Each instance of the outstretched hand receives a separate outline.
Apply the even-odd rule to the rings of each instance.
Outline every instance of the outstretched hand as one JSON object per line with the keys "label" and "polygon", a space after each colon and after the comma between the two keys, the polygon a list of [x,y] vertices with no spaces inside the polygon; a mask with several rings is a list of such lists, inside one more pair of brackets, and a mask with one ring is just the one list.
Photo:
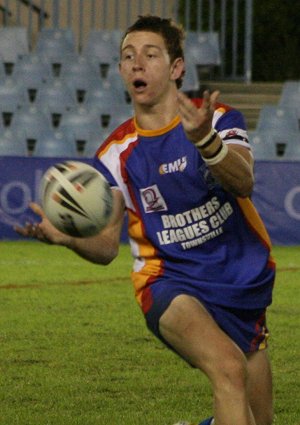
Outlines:
{"label": "outstretched hand", "polygon": [[41,206],[36,203],[32,202],[29,206],[33,212],[41,218],[40,222],[27,222],[23,227],[19,226],[15,226],[14,229],[16,232],[25,237],[34,238],[46,243],[53,244],[65,245],[66,242],[70,237],[61,232],[52,225],[46,216]]}
{"label": "outstretched hand", "polygon": [[186,95],[181,92],[178,93],[179,113],[181,117],[182,124],[188,139],[195,143],[202,139],[211,131],[213,115],[215,110],[216,105],[219,95],[219,91],[214,91],[211,95],[208,91],[204,91],[203,96],[203,101],[201,107],[198,109],[195,105]]}

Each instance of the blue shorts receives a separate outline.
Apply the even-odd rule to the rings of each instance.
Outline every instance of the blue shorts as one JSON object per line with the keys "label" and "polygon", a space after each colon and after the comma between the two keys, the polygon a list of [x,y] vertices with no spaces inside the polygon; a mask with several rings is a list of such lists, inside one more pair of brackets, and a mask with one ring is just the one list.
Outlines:
{"label": "blue shorts", "polygon": [[192,296],[200,301],[213,318],[218,325],[240,348],[245,354],[267,348],[267,340],[269,335],[266,323],[266,309],[256,309],[242,310],[204,302],[196,288],[188,285],[160,281],[153,284],[147,288],[143,297],[148,307],[145,317],[148,328],[169,347],[172,348],[164,339],[159,331],[159,320],[173,299],[180,294],[184,294]]}

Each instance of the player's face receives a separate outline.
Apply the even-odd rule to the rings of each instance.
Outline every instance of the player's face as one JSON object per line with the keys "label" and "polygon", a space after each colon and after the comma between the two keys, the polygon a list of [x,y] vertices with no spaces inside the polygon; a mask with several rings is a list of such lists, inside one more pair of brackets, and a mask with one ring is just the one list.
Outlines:
{"label": "player's face", "polygon": [[170,89],[170,87],[174,87],[175,78],[174,67],[171,63],[163,37],[156,33],[145,31],[136,31],[127,35],[123,42],[121,51],[120,72],[129,93],[134,103],[138,104],[151,105],[156,104]]}

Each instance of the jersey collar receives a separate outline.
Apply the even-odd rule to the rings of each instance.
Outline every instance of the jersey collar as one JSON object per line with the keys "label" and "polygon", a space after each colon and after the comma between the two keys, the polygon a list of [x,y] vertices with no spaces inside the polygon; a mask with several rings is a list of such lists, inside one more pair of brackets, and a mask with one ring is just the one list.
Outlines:
{"label": "jersey collar", "polygon": [[180,117],[177,115],[168,125],[162,128],[154,130],[146,130],[139,127],[136,121],[136,119],[134,116],[134,123],[136,130],[138,134],[147,137],[151,137],[158,136],[164,134],[168,132],[177,126],[180,122]]}

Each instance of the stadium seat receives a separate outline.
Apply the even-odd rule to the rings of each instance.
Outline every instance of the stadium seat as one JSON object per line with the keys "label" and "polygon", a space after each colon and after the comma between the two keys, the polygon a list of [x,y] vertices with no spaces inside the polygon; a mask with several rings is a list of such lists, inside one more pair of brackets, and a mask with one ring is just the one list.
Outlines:
{"label": "stadium seat", "polygon": [[76,158],[78,155],[75,143],[71,138],[66,136],[63,132],[50,130],[52,131],[45,132],[36,142],[34,150],[32,155],[35,157],[61,157]]}
{"label": "stadium seat", "polygon": [[256,160],[276,160],[277,156],[275,146],[276,145],[272,144],[268,138],[268,134],[261,133],[257,132],[254,132],[252,136],[249,140],[254,158]]}
{"label": "stadium seat", "polygon": [[110,132],[106,130],[102,130],[98,135],[90,135],[85,144],[82,155],[83,157],[90,158],[94,157],[98,149],[108,136],[109,136]]}
{"label": "stadium seat", "polygon": [[51,129],[51,122],[48,117],[44,114],[42,110],[34,105],[28,107],[24,106],[17,111],[14,117],[11,127],[14,132],[18,137],[20,139],[25,137],[27,141],[30,140],[36,140],[40,138],[43,134]]}
{"label": "stadium seat", "polygon": [[284,152],[282,157],[281,158],[285,160],[294,161],[299,161],[300,159],[300,138],[298,133],[296,133],[290,137],[287,144],[286,144]]}
{"label": "stadium seat", "polygon": [[[292,152],[299,153],[300,147],[300,143],[299,132],[287,132],[283,134],[277,132],[263,131],[257,132],[252,133],[249,141],[252,149],[253,153],[255,159],[272,160],[283,160],[292,158]],[[299,145],[299,148],[296,146]]]}
{"label": "stadium seat", "polygon": [[66,110],[66,111],[77,105],[77,100],[74,94],[66,84],[62,80],[56,79],[45,84],[41,87],[37,94],[35,102],[42,108],[49,108],[49,110],[57,108]]}
{"label": "stadium seat", "polygon": [[117,64],[119,60],[119,45],[121,38],[121,33],[117,30],[91,30],[88,35],[83,47],[82,52],[83,55],[89,58],[93,58],[94,63],[98,66],[102,77],[106,77],[109,68]]}
{"label": "stadium seat", "polygon": [[24,55],[29,53],[29,46],[28,33],[26,28],[17,26],[8,26],[0,28],[0,56],[5,66],[5,70],[7,75],[11,75],[13,71],[14,66],[18,59]]}
{"label": "stadium seat", "polygon": [[7,76],[0,86],[0,111],[2,116],[2,120],[5,127],[9,127],[13,119],[15,112],[24,104],[26,104],[27,100],[22,86],[16,82],[13,78]]}
{"label": "stadium seat", "polygon": [[126,92],[127,94],[126,88],[121,78],[118,70],[112,70],[108,73],[107,77],[102,80],[104,89],[107,90],[111,91],[117,95],[117,103],[122,105],[127,103],[127,97]]}
{"label": "stadium seat", "polygon": [[7,77],[6,71],[5,70],[5,66],[3,61],[1,57],[0,58],[0,83],[4,82]]}
{"label": "stadium seat", "polygon": [[122,99],[122,95],[112,89],[98,88],[100,89],[91,90],[87,92],[85,103],[85,107],[90,110],[103,110],[103,106],[107,111],[111,111],[121,104],[125,105],[125,101]]}
{"label": "stadium seat", "polygon": [[37,93],[41,86],[53,79],[51,71],[50,65],[44,62],[38,55],[34,54],[26,54],[16,62],[12,76],[18,82],[22,85],[27,92],[29,101],[34,103]]}
{"label": "stadium seat", "polygon": [[182,90],[185,92],[196,92],[199,90],[200,86],[197,70],[195,64],[190,62],[186,61],[186,67],[185,74],[183,80]]}
{"label": "stadium seat", "polygon": [[[101,52],[101,48],[104,46],[108,46],[114,49],[117,49],[117,56],[119,52],[120,43],[122,35],[120,30],[114,29],[110,30],[104,29],[93,29],[89,31],[89,32],[86,40],[83,47],[83,54],[97,53],[96,55]],[[116,57],[117,61],[119,59]],[[114,50],[111,52],[114,53]]]}
{"label": "stadium seat", "polygon": [[38,102],[34,104],[41,110],[51,123],[53,129],[58,129],[60,125],[62,117],[65,114],[74,107],[70,108],[66,108],[66,106],[62,105],[58,102],[54,104],[53,101],[51,105],[46,103],[40,103]]}
{"label": "stadium seat", "polygon": [[99,116],[84,107],[79,107],[74,109],[63,115],[59,129],[65,134],[70,135],[75,141],[76,145],[79,150],[82,150],[88,139],[95,135],[98,136],[102,129],[100,120]]}
{"label": "stadium seat", "polygon": [[102,127],[111,131],[118,126],[123,122],[130,118],[133,114],[132,106],[129,104],[117,104],[114,102],[101,102],[94,98],[94,101],[88,102],[85,105],[88,109],[92,113],[98,116]]}
{"label": "stadium seat", "polygon": [[257,125],[257,131],[265,131],[270,130],[274,132],[278,132],[283,133],[288,132],[299,131],[299,123],[295,109],[291,107],[285,106],[270,105],[266,105],[261,108]]}
{"label": "stadium seat", "polygon": [[279,104],[281,107],[285,107],[294,108],[298,119],[300,119],[300,81],[286,81],[283,85],[281,95],[279,100]]}
{"label": "stadium seat", "polygon": [[62,62],[62,66],[59,78],[63,80],[75,94],[78,103],[82,103],[84,102],[87,91],[97,88],[97,89],[101,88],[103,84],[102,79],[98,71],[87,58],[79,54],[75,59],[74,57],[70,60],[65,60]]}
{"label": "stadium seat", "polygon": [[38,35],[36,46],[34,51],[46,61],[51,64],[53,74],[55,77],[59,76],[62,64],[66,57],[70,55],[76,56],[77,52],[74,33],[71,28],[63,29],[53,28],[49,29],[43,28]]}
{"label": "stadium seat", "polygon": [[20,140],[19,140],[14,133],[10,129],[6,129],[3,133],[1,130],[0,137],[0,156],[28,156],[27,145]]}
{"label": "stadium seat", "polygon": [[185,51],[186,61],[194,64],[200,66],[218,66],[221,64],[221,60],[219,40],[219,36],[217,32],[197,32],[187,31],[186,36],[186,42]]}

